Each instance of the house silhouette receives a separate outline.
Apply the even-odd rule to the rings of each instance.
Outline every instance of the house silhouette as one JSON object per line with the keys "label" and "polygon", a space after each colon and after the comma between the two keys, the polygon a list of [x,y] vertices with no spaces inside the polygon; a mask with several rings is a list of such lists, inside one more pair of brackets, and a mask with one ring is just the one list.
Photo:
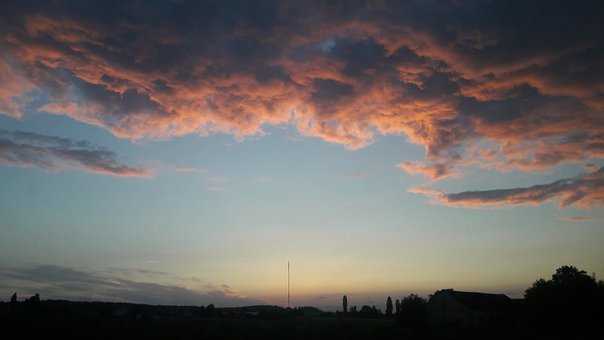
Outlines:
{"label": "house silhouette", "polygon": [[503,294],[493,294],[485,293],[456,291],[452,289],[446,289],[435,292],[430,298],[428,304],[428,313],[431,322],[438,324],[456,325],[466,327],[475,327],[481,325],[486,325],[501,321],[507,317],[512,306],[512,299]]}

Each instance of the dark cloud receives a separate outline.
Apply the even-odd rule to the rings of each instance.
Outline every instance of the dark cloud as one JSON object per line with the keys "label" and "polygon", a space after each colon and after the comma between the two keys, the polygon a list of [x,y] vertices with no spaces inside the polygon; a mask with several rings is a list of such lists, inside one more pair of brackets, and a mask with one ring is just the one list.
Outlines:
{"label": "dark cloud", "polygon": [[551,201],[557,201],[560,207],[575,206],[581,208],[587,208],[604,203],[604,167],[599,170],[572,178],[563,179],[546,184],[508,189],[498,189],[474,191],[467,191],[456,193],[446,193],[424,188],[415,188],[410,191],[420,194],[431,196],[439,203],[454,206],[474,207],[508,205],[520,205],[525,204],[536,205]]}
{"label": "dark cloud", "polygon": [[373,39],[353,40],[340,38],[326,44],[324,48],[328,54],[344,62],[345,66],[342,70],[343,73],[354,77],[362,76],[364,74],[368,76],[377,71],[383,71],[383,68],[387,67],[387,52],[384,47]]}
{"label": "dark cloud", "polygon": [[[99,272],[93,272],[53,265],[39,265],[26,267],[0,268],[0,277],[3,283],[2,287],[6,296],[14,291],[25,295],[39,293],[45,299],[57,299],[66,298],[79,300],[116,301],[151,304],[170,305],[201,305],[214,304],[218,306],[237,306],[261,303],[259,301],[246,298],[238,294],[228,285],[206,285],[202,288],[195,289],[182,286],[184,279],[176,278],[181,284],[149,282],[149,280],[165,279],[166,273],[144,270],[128,270],[124,269]],[[137,274],[146,274],[146,281],[135,280],[128,277]]]}
{"label": "dark cloud", "polygon": [[[604,157],[604,24],[601,18],[604,9],[601,1],[543,1],[521,2],[497,1],[358,1],[260,1],[177,1],[130,3],[106,1],[76,3],[25,1],[1,4],[0,112],[19,118],[30,108],[67,116],[105,128],[120,138],[164,138],[189,134],[230,133],[240,138],[261,133],[263,125],[294,124],[300,133],[354,149],[370,144],[377,134],[401,135],[426,149],[426,157],[422,162],[404,163],[403,170],[424,174],[434,180],[461,173],[459,169],[470,165],[499,170],[541,171],[565,163],[583,163]],[[41,104],[31,102],[31,93],[43,93],[49,101]],[[580,132],[584,138],[570,140]]]}
{"label": "dark cloud", "polygon": [[95,173],[125,177],[143,177],[150,176],[150,171],[146,169],[133,167],[118,162],[114,153],[110,151],[96,147],[85,141],[73,141],[69,139],[19,131],[12,131],[0,130],[0,164],[27,167],[33,166],[51,170],[56,170],[66,168],[76,168]]}
{"label": "dark cloud", "polygon": [[317,105],[323,107],[331,104],[335,104],[346,99],[353,94],[353,86],[330,79],[325,79],[317,78],[313,80],[313,90],[311,98]]}

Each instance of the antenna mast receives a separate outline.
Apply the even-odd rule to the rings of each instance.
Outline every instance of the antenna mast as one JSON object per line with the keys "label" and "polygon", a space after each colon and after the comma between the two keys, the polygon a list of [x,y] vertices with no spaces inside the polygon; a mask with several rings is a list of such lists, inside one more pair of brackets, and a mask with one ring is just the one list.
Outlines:
{"label": "antenna mast", "polygon": [[288,268],[287,266],[288,274],[288,283],[287,300],[287,305],[289,309],[290,307],[290,263],[288,260]]}

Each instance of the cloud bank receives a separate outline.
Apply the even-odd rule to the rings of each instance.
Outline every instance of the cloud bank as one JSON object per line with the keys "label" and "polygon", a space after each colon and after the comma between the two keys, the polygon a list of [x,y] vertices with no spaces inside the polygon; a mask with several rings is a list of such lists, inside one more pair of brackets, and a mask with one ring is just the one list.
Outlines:
{"label": "cloud bank", "polygon": [[[71,299],[89,301],[113,301],[165,305],[201,305],[214,304],[218,306],[239,306],[259,303],[259,301],[246,298],[233,291],[228,285],[206,285],[197,288],[187,287],[182,283],[195,284],[200,280],[176,278],[181,283],[153,283],[148,280],[164,279],[171,274],[141,270],[113,270],[101,272],[92,272],[66,267],[50,265],[38,265],[23,267],[0,268],[0,277],[2,281],[0,288],[8,296],[15,291],[25,295],[39,293],[45,299]],[[146,277],[146,280],[127,278],[141,275]]]}
{"label": "cloud bank", "polygon": [[176,1],[133,4],[116,1],[84,2],[80,3],[23,1],[1,4],[0,45],[0,112],[18,119],[32,109],[68,117],[104,128],[121,139],[163,138],[193,134],[230,133],[239,138],[262,134],[264,125],[292,124],[302,134],[355,149],[369,145],[377,135],[399,135],[425,148],[425,159],[418,161],[402,160],[401,170],[436,180],[459,174],[464,167],[477,166],[498,171],[543,171],[564,163],[583,163],[604,157],[604,40],[603,5],[601,1],[564,2],[454,1],[384,1],[357,2],[341,1],[261,1]]}
{"label": "cloud bank", "polygon": [[113,152],[94,146],[85,141],[73,141],[69,139],[19,131],[8,131],[0,129],[0,164],[24,167],[38,167],[50,170],[59,170],[67,168],[74,168],[93,173],[123,177],[147,177],[151,175],[148,169],[133,167],[120,163]]}

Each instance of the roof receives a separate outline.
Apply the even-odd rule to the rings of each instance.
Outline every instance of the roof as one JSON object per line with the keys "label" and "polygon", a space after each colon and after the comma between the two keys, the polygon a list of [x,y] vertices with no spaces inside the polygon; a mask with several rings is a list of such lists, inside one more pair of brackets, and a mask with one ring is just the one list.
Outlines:
{"label": "roof", "polygon": [[511,305],[512,301],[509,297],[503,294],[496,294],[473,292],[456,291],[451,289],[439,291],[450,295],[457,301],[463,305],[473,310],[482,311],[492,311],[499,310],[502,308],[506,308]]}

